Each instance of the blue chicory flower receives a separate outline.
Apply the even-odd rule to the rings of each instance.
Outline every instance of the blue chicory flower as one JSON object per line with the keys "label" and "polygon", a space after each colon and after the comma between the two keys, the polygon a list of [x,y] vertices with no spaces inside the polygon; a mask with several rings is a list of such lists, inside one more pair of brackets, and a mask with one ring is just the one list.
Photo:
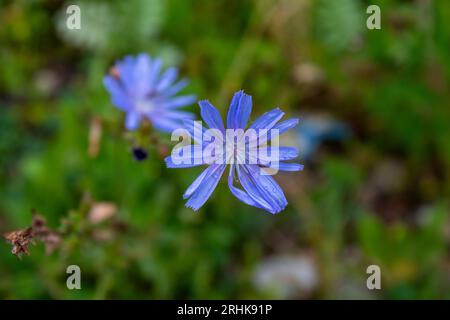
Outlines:
{"label": "blue chicory flower", "polygon": [[127,56],[116,63],[110,74],[104,77],[104,84],[111,96],[111,100],[114,105],[126,113],[125,127],[129,130],[136,130],[144,118],[150,121],[155,128],[164,132],[171,132],[182,125],[182,120],[186,118],[194,118],[194,114],[177,109],[194,103],[196,99],[195,95],[174,96],[188,84],[186,79],[176,82],[178,74],[178,69],[174,67],[169,68],[163,73],[161,73],[162,63],[160,59],[152,59],[148,54],[140,54],[136,56]]}
{"label": "blue chicory flower", "polygon": [[[190,163],[177,164],[172,155],[165,159],[168,168],[185,168],[205,164],[209,165],[195,180],[184,193],[183,198],[188,199],[186,206],[196,211],[207,201],[216,187],[228,164],[230,164],[228,179],[228,186],[233,195],[246,204],[263,209],[273,214],[282,211],[288,203],[282,190],[275,180],[269,175],[262,174],[261,168],[270,168],[270,164],[266,163],[260,157],[255,164],[247,163],[230,162],[208,163],[203,157],[198,161],[194,161],[195,153],[193,153]],[[252,130],[276,129],[277,134],[261,139],[258,135],[257,147],[268,148],[266,143],[278,134],[280,135],[287,130],[298,125],[299,119],[291,119],[279,122],[284,114],[280,109],[276,108],[264,114],[256,120],[246,129],[252,107],[252,97],[239,90],[233,97],[229,109],[227,119],[227,129],[234,129]],[[225,128],[218,110],[207,100],[199,101],[202,118],[211,129],[218,129],[226,137]],[[279,147],[279,156],[278,171],[298,171],[303,169],[302,165],[294,163],[288,163],[283,161],[298,158],[298,149],[291,147]],[[203,150],[212,143],[225,144],[219,139],[206,143],[196,138],[195,129],[196,123],[192,120],[185,120],[185,128],[198,144],[190,145],[181,148],[199,148]],[[242,189],[233,185],[235,181],[241,183]],[[206,130],[203,126],[202,133]]]}

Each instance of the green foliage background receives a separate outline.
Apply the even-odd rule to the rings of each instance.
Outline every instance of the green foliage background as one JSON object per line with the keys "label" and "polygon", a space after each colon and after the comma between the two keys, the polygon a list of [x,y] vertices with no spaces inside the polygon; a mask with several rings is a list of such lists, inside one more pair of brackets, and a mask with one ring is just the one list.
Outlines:
{"label": "green foliage background", "polygon": [[[255,270],[266,258],[281,255],[309,257],[318,275],[318,284],[306,293],[300,289],[290,297],[325,298],[450,299],[449,213],[450,175],[450,2],[445,0],[400,1],[318,0],[238,0],[234,1],[182,0],[79,1],[82,17],[82,30],[65,29],[66,3],[55,0],[1,1],[0,8],[0,233],[26,227],[31,221],[30,208],[36,208],[55,229],[63,222],[70,227],[60,249],[47,257],[41,244],[31,248],[31,254],[19,260],[10,253],[10,245],[0,242],[0,297],[5,299],[204,298],[284,298],[274,290],[260,290],[253,282]],[[166,65],[180,65],[182,75],[190,77],[189,91],[209,100],[225,114],[233,92],[242,88],[254,98],[253,118],[278,105],[292,117],[310,113],[326,113],[350,125],[353,135],[342,144],[323,144],[303,172],[277,177],[287,195],[290,206],[276,217],[242,204],[228,192],[226,182],[220,184],[211,199],[197,214],[184,207],[181,194],[201,169],[167,170],[160,156],[160,145],[151,144],[143,132],[134,135],[123,133],[123,114],[111,105],[101,79],[116,59],[141,52],[162,56]],[[92,227],[86,219],[88,210],[97,200],[115,203],[119,210],[113,219]],[[366,267],[371,264],[381,265],[383,283],[381,291],[366,290]],[[365,26],[367,5],[379,4],[382,14],[382,30],[369,31]],[[82,291],[66,289],[66,266],[76,264],[82,268]],[[90,125],[94,118],[102,124],[99,155],[88,155]],[[131,158],[131,141],[138,141],[149,150],[150,159],[140,163]],[[158,135],[159,143],[171,145],[167,136]],[[312,79],[305,71],[304,65],[314,68]],[[99,232],[110,235],[102,240],[95,236]]]}

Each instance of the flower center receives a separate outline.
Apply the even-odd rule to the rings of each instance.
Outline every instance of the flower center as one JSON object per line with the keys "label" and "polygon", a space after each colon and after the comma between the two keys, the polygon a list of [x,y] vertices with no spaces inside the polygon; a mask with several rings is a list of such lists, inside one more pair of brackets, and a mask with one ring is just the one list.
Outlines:
{"label": "flower center", "polygon": [[155,105],[153,104],[151,100],[147,99],[138,99],[135,106],[136,107],[136,111],[140,113],[147,114],[155,109]]}
{"label": "flower center", "polygon": [[246,160],[246,147],[245,143],[239,143],[235,141],[225,142],[227,162],[229,164],[233,163],[244,164]]}

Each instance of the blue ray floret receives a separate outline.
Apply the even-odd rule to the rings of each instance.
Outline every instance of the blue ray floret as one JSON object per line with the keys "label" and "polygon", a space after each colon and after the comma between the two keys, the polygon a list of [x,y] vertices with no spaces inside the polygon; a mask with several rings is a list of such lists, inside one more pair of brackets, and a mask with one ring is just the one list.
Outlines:
{"label": "blue ray floret", "polygon": [[[233,195],[248,205],[263,209],[273,214],[282,211],[288,203],[282,190],[272,176],[263,174],[261,169],[267,169],[271,166],[258,156],[255,163],[222,162],[213,163],[206,161],[203,157],[198,161],[192,161],[188,164],[176,162],[172,155],[165,159],[168,168],[183,168],[204,165],[209,165],[194,181],[188,188],[183,196],[187,201],[186,206],[196,211],[203,206],[213,192],[225,170],[227,165],[230,165],[228,177],[228,186]],[[252,108],[252,97],[239,90],[233,97],[227,114],[227,129],[223,123],[219,111],[209,102],[205,100],[199,102],[202,119],[208,125],[209,129],[216,129],[221,132],[227,137],[225,132],[229,129],[241,129],[246,132],[251,128],[257,131],[275,129],[276,134],[280,135],[287,130],[298,125],[299,119],[290,119],[280,122],[284,114],[280,109],[276,108],[264,114],[247,127]],[[278,171],[298,171],[304,169],[301,164],[284,162],[298,157],[298,149],[291,147],[279,147],[279,156]],[[224,145],[226,143],[220,139],[206,142],[194,136],[194,127],[196,123],[192,120],[185,120],[185,129],[193,137],[197,144],[182,147],[203,150],[212,143]],[[257,148],[269,148],[266,143],[274,138],[274,133],[263,140],[258,135]],[[235,182],[239,182],[242,188],[235,186]],[[200,132],[206,132],[206,128],[202,127]],[[192,155],[192,160],[196,157],[195,151]]]}
{"label": "blue ray floret", "polygon": [[178,73],[178,69],[174,67],[169,68],[162,73],[162,64],[160,59],[152,59],[148,54],[140,54],[136,56],[127,56],[121,60],[117,61],[110,74],[105,76],[103,81],[106,88],[110,94],[112,103],[118,108],[126,113],[125,126],[128,130],[137,130],[143,118],[149,120],[154,127],[159,130],[165,132],[171,132],[181,126],[183,119],[190,118],[194,118],[194,114],[184,111],[180,111],[179,108],[193,104],[197,98],[193,95],[187,95],[177,96],[175,95],[187,85],[187,80],[181,80],[177,82]]}

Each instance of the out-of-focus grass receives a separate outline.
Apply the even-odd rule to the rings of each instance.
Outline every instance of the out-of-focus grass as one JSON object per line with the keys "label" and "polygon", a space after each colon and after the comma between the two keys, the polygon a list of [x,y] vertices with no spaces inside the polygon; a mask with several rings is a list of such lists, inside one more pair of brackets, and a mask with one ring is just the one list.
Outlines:
{"label": "out-of-focus grass", "polygon": [[[6,243],[0,243],[0,298],[279,298],[274,289],[261,290],[254,273],[270,256],[300,256],[308,260],[319,279],[308,291],[300,285],[290,297],[327,298],[450,298],[449,264],[450,132],[448,124],[450,117],[450,19],[449,1],[375,1],[382,9],[382,30],[370,31],[365,28],[367,1],[350,0],[328,1],[211,1],[207,0],[167,1],[79,1],[82,12],[82,32],[60,28],[66,7],[57,1],[4,1],[1,6],[0,57],[2,64],[0,75],[0,232],[26,227],[31,221],[30,208],[37,208],[53,228],[70,225],[69,233],[58,251],[47,257],[41,245],[31,248],[31,254],[18,261]],[[286,210],[275,217],[242,204],[230,194],[225,183],[220,184],[211,199],[197,214],[183,206],[182,193],[201,169],[171,170],[165,168],[159,146],[149,144],[146,134],[124,134],[122,113],[111,105],[101,79],[115,59],[142,51],[161,56],[167,65],[176,63],[192,82],[187,90],[209,99],[224,113],[233,91],[243,89],[255,98],[252,118],[278,105],[291,116],[324,113],[347,124],[353,133],[344,143],[326,143],[320,146],[303,172],[278,176],[290,203]],[[91,205],[98,201],[110,201],[119,207],[114,219],[92,226],[86,219]],[[366,290],[366,267],[371,264],[380,264],[383,279],[381,291]],[[66,266],[76,264],[82,268],[82,291],[66,289]],[[102,131],[98,154],[88,154],[91,123],[100,123]],[[134,160],[130,151],[133,138],[149,150],[150,158],[142,163]],[[171,144],[167,136],[158,135],[162,144]],[[105,16],[89,14],[94,7]]]}

